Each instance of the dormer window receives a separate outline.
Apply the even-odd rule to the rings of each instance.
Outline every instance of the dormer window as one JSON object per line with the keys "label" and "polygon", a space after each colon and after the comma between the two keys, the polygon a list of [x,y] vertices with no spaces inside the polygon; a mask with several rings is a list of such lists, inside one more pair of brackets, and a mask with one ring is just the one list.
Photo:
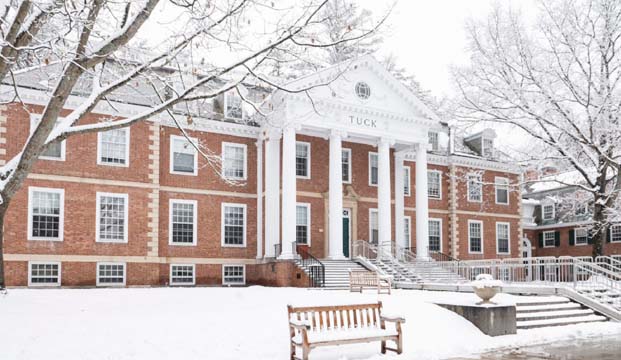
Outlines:
{"label": "dormer window", "polygon": [[242,97],[238,94],[236,90],[232,90],[225,93],[224,98],[224,117],[230,119],[239,120],[243,120]]}
{"label": "dormer window", "polygon": [[438,132],[433,131],[429,131],[431,132],[428,132],[428,140],[431,145],[431,150],[434,151],[438,151],[439,149],[439,137]]}
{"label": "dormer window", "polygon": [[543,220],[553,220],[555,216],[555,208],[554,204],[544,204],[542,207],[542,216]]}
{"label": "dormer window", "polygon": [[488,158],[493,158],[494,156],[494,143],[493,139],[487,138],[483,138],[482,141],[482,146],[481,153],[483,157]]}

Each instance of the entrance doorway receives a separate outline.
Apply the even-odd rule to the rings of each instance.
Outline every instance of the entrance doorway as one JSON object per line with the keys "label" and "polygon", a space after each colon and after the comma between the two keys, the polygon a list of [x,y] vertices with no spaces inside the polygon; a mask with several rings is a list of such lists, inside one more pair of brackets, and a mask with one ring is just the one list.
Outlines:
{"label": "entrance doorway", "polygon": [[345,257],[350,258],[350,245],[351,223],[351,209],[345,208],[343,211],[343,253]]}

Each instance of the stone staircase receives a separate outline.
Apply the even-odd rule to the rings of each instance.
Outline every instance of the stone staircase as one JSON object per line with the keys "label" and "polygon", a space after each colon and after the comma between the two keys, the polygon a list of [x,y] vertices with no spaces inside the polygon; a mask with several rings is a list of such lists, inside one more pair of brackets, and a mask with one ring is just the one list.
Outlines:
{"label": "stone staircase", "polygon": [[520,330],[556,326],[595,322],[600,322],[607,321],[609,318],[597,314],[592,310],[563,297],[552,296],[554,297],[542,297],[539,299],[516,303],[517,329]]}
{"label": "stone staircase", "polygon": [[436,264],[432,261],[416,261],[412,262],[404,263],[411,273],[415,274],[420,281],[435,283],[457,283],[464,282],[467,280],[456,273],[442,267]]}
{"label": "stone staircase", "polygon": [[[342,289],[349,288],[349,269],[354,270],[363,271],[368,269],[351,260],[321,260],[321,262],[324,266],[325,270],[325,284],[324,288],[337,289]],[[309,272],[307,268],[301,264],[300,260],[296,260],[296,265],[302,269],[308,274]]]}
{"label": "stone staircase", "polygon": [[377,258],[369,261],[371,264],[376,267],[382,272],[392,277],[394,282],[418,282],[422,279],[408,267],[390,258],[378,259]]}
{"label": "stone staircase", "polygon": [[597,301],[601,303],[612,307],[618,310],[621,310],[621,293],[612,289],[601,287],[582,287],[578,286],[576,289],[579,293]]}

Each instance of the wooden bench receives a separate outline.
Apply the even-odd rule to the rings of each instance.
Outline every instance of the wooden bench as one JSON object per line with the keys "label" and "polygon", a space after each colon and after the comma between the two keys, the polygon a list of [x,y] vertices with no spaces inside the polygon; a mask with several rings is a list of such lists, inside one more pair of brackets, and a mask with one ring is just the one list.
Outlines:
{"label": "wooden bench", "polygon": [[[299,359],[307,360],[310,350],[317,347],[381,341],[381,351],[384,355],[387,350],[402,354],[402,337],[401,324],[406,321],[402,317],[388,316],[382,316],[382,302],[369,304],[305,307],[298,307],[288,306],[288,312],[290,332],[290,350],[291,360]],[[296,357],[296,347],[302,347],[302,358]],[[386,341],[393,341],[396,345],[396,349],[387,347]],[[386,328],[386,322],[393,322],[395,327]]]}
{"label": "wooden bench", "polygon": [[357,291],[362,292],[364,288],[370,288],[377,289],[379,295],[384,291],[388,291],[385,293],[390,294],[392,285],[391,278],[379,275],[377,272],[363,271],[354,271],[350,270],[349,275],[350,288],[350,292]]}

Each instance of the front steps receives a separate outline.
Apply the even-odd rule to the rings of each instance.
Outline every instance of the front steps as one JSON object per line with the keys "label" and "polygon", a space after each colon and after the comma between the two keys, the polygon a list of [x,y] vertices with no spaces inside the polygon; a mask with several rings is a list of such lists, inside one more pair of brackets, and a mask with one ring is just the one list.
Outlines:
{"label": "front steps", "polygon": [[376,267],[387,275],[392,277],[394,283],[403,282],[418,282],[422,279],[407,267],[403,265],[398,262],[391,259],[374,259],[370,260],[371,264]]}
{"label": "front steps", "polygon": [[562,297],[542,297],[541,299],[518,303],[516,305],[517,329],[521,330],[545,327],[558,326],[584,323],[608,321],[606,317],[596,314],[593,310],[586,308],[579,304]]}
{"label": "front steps", "polygon": [[459,283],[467,281],[463,277],[449,270],[445,269],[431,261],[415,261],[406,263],[406,265],[412,273],[416,274],[419,279],[424,282],[435,283]]}
{"label": "front steps", "polygon": [[[352,260],[320,260],[325,268],[325,284],[324,288],[337,289],[349,289],[349,270],[362,271],[366,271],[367,269]],[[302,266],[300,260],[295,260],[296,265],[302,269],[308,274],[308,269],[304,266]]]}
{"label": "front steps", "polygon": [[617,291],[612,290],[601,287],[596,287],[578,286],[576,289],[579,293],[585,296],[593,299],[599,302],[610,306],[618,310],[621,310],[621,294]]}

